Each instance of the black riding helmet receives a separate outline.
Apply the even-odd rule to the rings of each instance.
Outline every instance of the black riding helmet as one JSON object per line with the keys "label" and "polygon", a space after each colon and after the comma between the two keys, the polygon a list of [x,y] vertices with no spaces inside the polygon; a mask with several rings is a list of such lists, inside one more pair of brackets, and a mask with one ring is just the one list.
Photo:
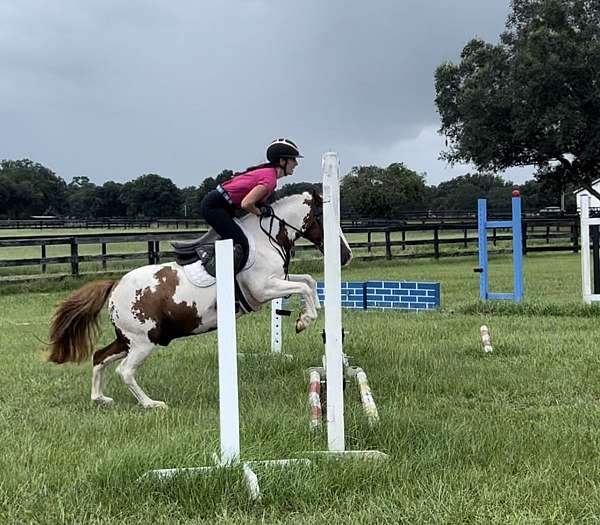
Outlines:
{"label": "black riding helmet", "polygon": [[304,157],[300,153],[298,148],[294,142],[288,139],[280,138],[273,141],[268,147],[266,152],[266,156],[269,162],[274,163],[278,163],[279,159],[300,158]]}

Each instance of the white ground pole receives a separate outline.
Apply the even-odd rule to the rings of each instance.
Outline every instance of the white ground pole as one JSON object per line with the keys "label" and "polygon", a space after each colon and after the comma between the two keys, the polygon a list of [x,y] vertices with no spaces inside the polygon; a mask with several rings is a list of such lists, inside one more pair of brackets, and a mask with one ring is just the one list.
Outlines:
{"label": "white ground pole", "polygon": [[341,456],[360,457],[371,459],[382,459],[388,457],[384,453],[375,450],[369,451],[345,451],[345,444],[343,381],[344,358],[342,348],[341,272],[340,249],[339,162],[336,152],[326,152],[322,158],[323,180],[324,263],[325,319],[325,357],[327,392],[327,430],[328,452]]}
{"label": "white ground pole", "polygon": [[271,350],[273,353],[280,354],[282,347],[282,321],[281,316],[276,311],[282,309],[283,301],[282,297],[271,301]]}
{"label": "white ground pole", "polygon": [[[229,239],[215,242],[216,256],[217,302],[219,385],[220,439],[220,457],[215,458],[216,466],[207,467],[161,469],[147,472],[141,478],[154,477],[163,480],[181,474],[209,473],[219,468],[240,466],[239,398],[238,393],[236,328],[233,261],[233,241]],[[241,464],[250,497],[255,500],[260,498],[258,479],[251,466],[258,464],[271,467],[282,467],[294,464],[309,464],[311,460],[305,459],[278,460],[245,462]]]}
{"label": "white ground pole", "polygon": [[590,226],[595,225],[600,225],[600,218],[595,218],[591,219],[589,216],[590,196],[583,196],[581,199],[580,222],[581,242],[582,285],[582,290],[583,300],[588,304],[600,301],[600,294],[592,294],[591,273],[590,240]]}

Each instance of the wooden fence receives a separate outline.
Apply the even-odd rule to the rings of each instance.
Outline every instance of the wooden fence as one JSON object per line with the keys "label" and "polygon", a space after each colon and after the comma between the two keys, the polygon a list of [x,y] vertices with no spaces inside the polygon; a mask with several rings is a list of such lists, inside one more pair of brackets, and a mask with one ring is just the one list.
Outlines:
{"label": "wooden fence", "polygon": [[[150,264],[173,259],[174,255],[167,241],[199,238],[206,230],[180,231],[174,232],[116,233],[65,235],[56,236],[40,235],[24,237],[0,237],[0,269],[39,266],[38,276],[26,275],[15,276],[13,271],[10,275],[0,276],[0,284],[25,280],[38,279],[46,273],[49,265],[66,265],[71,268],[67,275],[79,276],[81,263],[98,262],[103,271],[107,271],[109,261],[142,260]],[[347,226],[343,229],[347,235],[360,234],[367,236],[365,241],[349,243],[357,259],[394,258],[438,258],[446,256],[469,255],[476,254],[477,239],[477,221],[464,221],[460,223],[413,224],[386,226]],[[579,218],[559,219],[523,219],[523,252],[564,251],[579,252]],[[3,248],[39,247],[39,257],[17,259],[2,257]],[[143,251],[132,253],[108,253],[107,245],[143,242],[147,248]],[[488,233],[488,241],[494,246],[513,239],[509,229],[490,229]],[[48,246],[66,245],[68,255],[47,257]],[[89,255],[80,253],[80,247],[85,245],[99,245],[101,253]],[[296,252],[315,249],[312,245],[296,245]],[[426,251],[421,251],[416,247],[425,247]],[[506,247],[497,251],[507,251]]]}

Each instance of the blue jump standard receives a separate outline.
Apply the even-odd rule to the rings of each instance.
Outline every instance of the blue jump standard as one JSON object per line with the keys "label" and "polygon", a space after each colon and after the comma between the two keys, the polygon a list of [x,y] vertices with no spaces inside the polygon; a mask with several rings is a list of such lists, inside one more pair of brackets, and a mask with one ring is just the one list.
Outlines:
{"label": "blue jump standard", "polygon": [[[520,197],[512,197],[512,220],[487,221],[487,200],[483,199],[478,199],[478,223],[479,267],[474,270],[480,274],[480,299],[485,300],[512,300],[519,303],[523,297],[522,258],[521,202]],[[487,230],[494,228],[512,228],[512,236],[513,268],[513,284],[514,288],[512,293],[493,293],[489,291],[489,274],[487,240]]]}
{"label": "blue jump standard", "polygon": [[[364,282],[341,282],[342,307],[353,309],[397,309],[413,311],[418,311],[439,308],[441,304],[441,288],[440,283],[428,282],[388,281],[368,281]],[[320,300],[324,302],[324,282],[317,282],[317,292]]]}

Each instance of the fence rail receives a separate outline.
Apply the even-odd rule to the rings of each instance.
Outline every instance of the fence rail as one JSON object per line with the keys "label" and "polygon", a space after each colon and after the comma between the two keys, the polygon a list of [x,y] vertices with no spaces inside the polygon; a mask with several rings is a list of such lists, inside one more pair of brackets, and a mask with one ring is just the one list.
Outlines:
{"label": "fence rail", "polygon": [[[99,262],[102,270],[106,270],[110,261],[122,261],[143,260],[149,264],[154,264],[174,257],[174,251],[165,248],[167,241],[193,239],[203,235],[206,230],[181,230],[168,232],[115,233],[64,235],[35,235],[24,237],[0,237],[0,269],[30,266],[39,266],[43,277],[50,265],[67,265],[70,269],[67,275],[79,276],[81,263]],[[471,255],[477,252],[468,249],[477,245],[477,224],[474,220],[455,223],[375,225],[368,226],[348,225],[343,229],[347,235],[359,234],[366,235],[366,241],[350,242],[351,248],[357,252],[357,259],[394,258],[438,258],[446,256]],[[529,218],[523,220],[523,252],[571,251],[577,253],[580,249],[579,217],[555,219]],[[39,247],[39,257],[19,258],[5,258],[5,248]],[[141,242],[146,245],[144,250],[131,253],[108,253],[108,245]],[[488,241],[493,246],[513,240],[509,229],[489,229]],[[5,275],[0,275],[0,284],[41,277]],[[47,257],[48,246],[66,246],[65,253],[59,256]],[[100,254],[82,254],[80,248],[86,245],[100,245]],[[316,249],[309,245],[296,245],[296,252]],[[431,247],[430,251],[418,251],[417,247]]]}
{"label": "fence rail", "polygon": [[[166,228],[170,229],[207,228],[206,222],[199,218],[148,218],[138,219],[122,217],[88,219],[78,218],[44,218],[22,219],[6,219],[0,220],[0,230],[31,229],[99,229]],[[392,219],[375,219],[351,217],[341,218],[342,227],[382,227],[399,226],[409,224],[437,224],[469,222],[477,219],[476,211],[468,210],[443,210],[439,211],[426,210],[422,211],[410,211],[402,212]],[[525,212],[522,217],[527,220],[571,220],[578,219],[578,214],[567,214],[556,217],[545,217],[535,213]],[[490,212],[490,217],[497,219],[510,218],[510,210]],[[591,208],[592,214],[598,209]]]}

